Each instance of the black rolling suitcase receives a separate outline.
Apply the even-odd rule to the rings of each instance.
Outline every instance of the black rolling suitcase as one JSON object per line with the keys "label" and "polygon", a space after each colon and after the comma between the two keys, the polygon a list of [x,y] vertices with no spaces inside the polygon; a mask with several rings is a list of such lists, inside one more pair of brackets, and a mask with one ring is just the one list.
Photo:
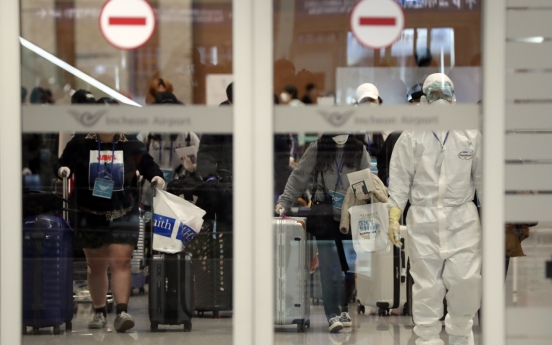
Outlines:
{"label": "black rolling suitcase", "polygon": [[[150,261],[149,270],[149,305],[150,331],[157,331],[159,325],[184,325],[184,331],[189,332],[192,328],[192,324],[191,319],[194,313],[195,293],[195,288],[191,257],[189,254],[184,253],[170,254],[154,252]],[[150,249],[154,247],[152,240]],[[155,197],[155,189],[153,194]]]}
{"label": "black rolling suitcase", "polygon": [[225,230],[221,224],[215,229],[215,221],[209,220],[205,220],[201,231],[192,242],[188,245],[187,249],[192,255],[192,259],[196,285],[196,302],[195,309],[201,316],[205,312],[213,312],[213,317],[218,319],[220,311],[229,311],[233,309],[232,296],[232,279],[232,252],[233,248],[232,233]]}

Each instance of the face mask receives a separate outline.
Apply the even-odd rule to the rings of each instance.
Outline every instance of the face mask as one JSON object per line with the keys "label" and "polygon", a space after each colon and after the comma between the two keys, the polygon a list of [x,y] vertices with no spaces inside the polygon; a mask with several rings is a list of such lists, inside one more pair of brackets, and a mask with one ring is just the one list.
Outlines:
{"label": "face mask", "polygon": [[431,105],[446,106],[450,106],[451,104],[447,101],[443,99],[440,99],[432,103],[431,104]]}
{"label": "face mask", "polygon": [[284,92],[283,91],[280,95],[280,98],[283,103],[288,103],[291,99],[290,95]]}
{"label": "face mask", "polygon": [[331,138],[339,145],[344,145],[348,139],[349,136],[347,135],[339,135]]}

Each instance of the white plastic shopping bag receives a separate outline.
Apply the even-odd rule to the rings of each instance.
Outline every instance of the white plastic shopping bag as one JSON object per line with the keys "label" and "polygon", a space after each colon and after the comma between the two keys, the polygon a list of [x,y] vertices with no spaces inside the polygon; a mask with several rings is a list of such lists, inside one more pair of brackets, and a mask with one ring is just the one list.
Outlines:
{"label": "white plastic shopping bag", "polygon": [[153,208],[154,212],[153,219],[153,250],[161,252],[173,254],[183,251],[184,247],[199,233],[203,224],[203,217],[206,213],[204,210],[183,199],[156,188],[155,196],[153,200]]}
{"label": "white plastic shopping bag", "polygon": [[387,232],[389,224],[389,218],[387,204],[383,203],[373,203],[364,205],[354,206],[348,209],[350,214],[353,243],[354,248],[357,254],[360,253],[371,252],[386,249],[389,243]]}

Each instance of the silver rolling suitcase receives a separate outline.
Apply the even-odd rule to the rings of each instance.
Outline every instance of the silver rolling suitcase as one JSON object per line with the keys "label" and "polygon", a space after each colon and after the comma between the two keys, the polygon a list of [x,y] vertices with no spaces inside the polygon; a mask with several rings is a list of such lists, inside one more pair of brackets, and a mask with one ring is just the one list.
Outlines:
{"label": "silver rolling suitcase", "polygon": [[275,242],[276,264],[276,280],[275,319],[276,325],[283,325],[296,324],[299,332],[303,332],[306,327],[310,327],[310,267],[312,258],[309,241],[309,237],[305,229],[304,221],[287,218],[275,218],[273,222],[276,238]]}
{"label": "silver rolling suitcase", "polygon": [[356,287],[357,291],[358,313],[365,313],[365,306],[378,309],[378,315],[383,316],[390,315],[391,309],[395,309],[404,308],[403,313],[407,312],[406,279],[406,260],[404,248],[398,248],[390,244],[387,249],[368,253],[357,253],[357,260],[356,264],[357,270]]}

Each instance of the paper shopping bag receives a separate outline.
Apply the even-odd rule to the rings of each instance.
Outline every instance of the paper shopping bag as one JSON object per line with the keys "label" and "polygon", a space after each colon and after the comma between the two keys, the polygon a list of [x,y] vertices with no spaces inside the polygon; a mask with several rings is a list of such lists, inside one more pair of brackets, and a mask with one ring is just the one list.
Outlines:
{"label": "paper shopping bag", "polygon": [[185,200],[176,196],[158,189],[157,188],[153,203],[154,211],[153,220],[153,250],[166,253],[174,254],[183,251],[185,247],[199,232],[203,223],[203,217],[206,212],[200,208]]}
{"label": "paper shopping bag", "polygon": [[356,206],[349,208],[351,223],[351,228],[354,248],[357,253],[371,252],[386,249],[389,243],[387,235],[387,231],[389,224],[389,218],[387,204],[383,203],[375,203]]}

